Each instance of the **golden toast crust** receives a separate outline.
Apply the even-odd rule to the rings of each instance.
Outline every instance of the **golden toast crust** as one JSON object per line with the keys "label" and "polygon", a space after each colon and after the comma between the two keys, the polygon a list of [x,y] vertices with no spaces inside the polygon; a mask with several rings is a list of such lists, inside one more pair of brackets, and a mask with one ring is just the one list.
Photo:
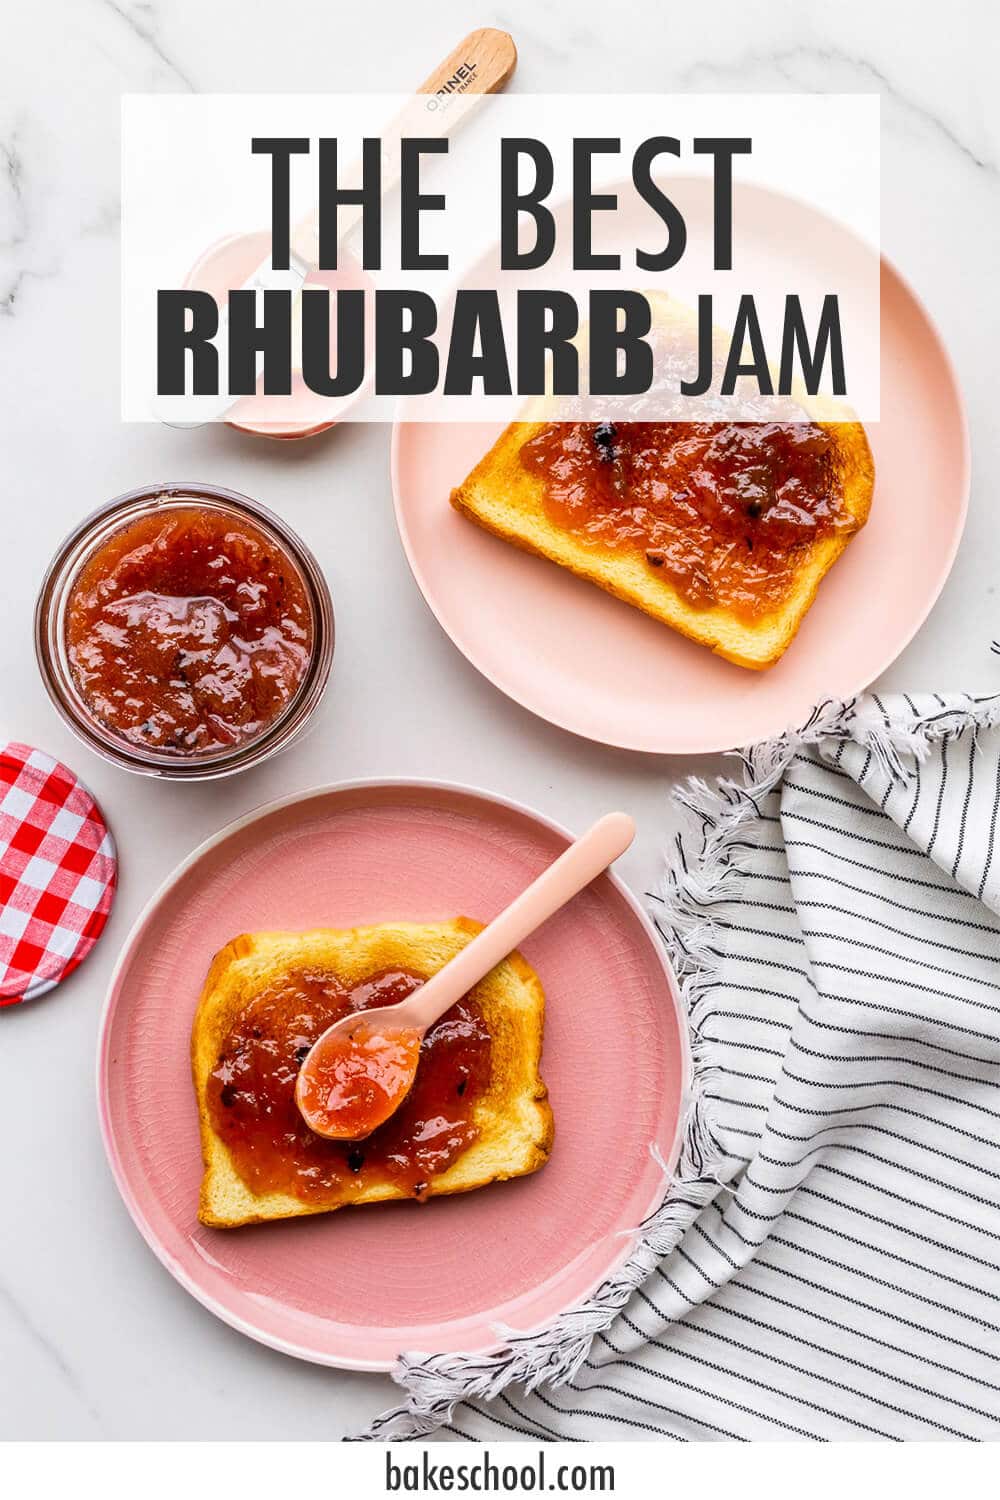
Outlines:
{"label": "golden toast crust", "polygon": [[[834,441],[834,455],[840,487],[853,524],[850,529],[821,539],[803,552],[792,591],[779,610],[749,624],[721,605],[706,609],[691,606],[666,579],[653,573],[640,554],[589,545],[551,521],[546,514],[544,480],[520,463],[520,449],[548,424],[542,419],[511,423],[462,484],[451,492],[452,507],[485,530],[530,553],[547,558],[738,665],[758,671],[774,664],[787,649],[814,599],[821,580],[841,555],[852,535],[867,522],[874,488],[874,463],[863,426],[855,421],[828,420],[844,411],[834,402],[798,391],[794,399]],[[659,317],[688,321],[689,313],[659,297]],[[545,416],[545,400],[531,403],[526,416]]]}
{"label": "golden toast crust", "polygon": [[[192,1027],[191,1060],[205,1170],[201,1186],[198,1217],[206,1225],[223,1228],[332,1211],[340,1207],[407,1198],[406,1190],[391,1183],[347,1184],[337,1199],[314,1204],[285,1193],[257,1194],[240,1178],[227,1147],[214,1131],[206,1104],[206,1084],[229,1030],[248,1002],[274,978],[296,965],[331,969],[348,985],[382,969],[398,967],[429,976],[458,952],[482,926],[461,916],[449,922],[429,924],[397,923],[357,929],[242,934],[224,946],[210,965]],[[536,974],[519,954],[513,953],[474,990],[492,1037],[492,1073],[489,1086],[471,1112],[479,1133],[477,1140],[441,1174],[431,1178],[426,1197],[453,1194],[536,1171],[548,1160],[554,1136],[553,1117],[539,1072],[545,995]]]}

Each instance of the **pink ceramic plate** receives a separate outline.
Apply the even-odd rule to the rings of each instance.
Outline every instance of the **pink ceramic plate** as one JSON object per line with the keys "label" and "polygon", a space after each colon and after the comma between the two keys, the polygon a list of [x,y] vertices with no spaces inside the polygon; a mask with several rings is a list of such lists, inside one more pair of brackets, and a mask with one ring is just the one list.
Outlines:
{"label": "pink ceramic plate", "polygon": [[[925,310],[897,273],[883,261],[881,281],[881,420],[867,429],[878,474],[870,519],[822,584],[816,600],[787,653],[775,667],[759,674],[732,665],[567,571],[489,535],[452,510],[448,497],[497,437],[500,427],[403,421],[395,427],[392,468],[396,514],[404,547],[419,588],[442,626],[470,662],[508,696],[552,723],[602,743],[645,752],[691,754],[721,750],[763,739],[803,719],[814,702],[826,696],[851,696],[875,680],[907,645],[933,606],[952,566],[964,526],[969,486],[968,440],[963,404],[951,362]],[[809,222],[788,235],[783,254],[808,241]],[[788,212],[809,215],[812,211],[792,205]]]}
{"label": "pink ceramic plate", "polygon": [[140,917],[119,961],[101,1026],[98,1081],[102,1130],[113,1173],[134,1221],[166,1267],[204,1305],[234,1327],[280,1350],[324,1364],[388,1370],[401,1351],[481,1351],[498,1345],[503,1328],[536,1329],[581,1300],[628,1255],[636,1229],[663,1193],[662,1159],[674,1164],[689,1070],[686,1033],[676,992],[659,940],[635,900],[615,878],[604,875],[523,945],[545,986],[547,1001],[543,1067],[556,1121],[556,1144],[548,1165],[533,1177],[422,1205],[398,1203],[231,1231],[207,1230],[195,1218],[202,1164],[188,1061],[191,1020],[209,960],[228,939],[244,930],[361,924],[396,918],[431,921],[462,913],[487,921],[564,848],[570,836],[527,810],[467,789],[428,784],[391,783],[322,789],[275,803],[224,830],[187,860]]}

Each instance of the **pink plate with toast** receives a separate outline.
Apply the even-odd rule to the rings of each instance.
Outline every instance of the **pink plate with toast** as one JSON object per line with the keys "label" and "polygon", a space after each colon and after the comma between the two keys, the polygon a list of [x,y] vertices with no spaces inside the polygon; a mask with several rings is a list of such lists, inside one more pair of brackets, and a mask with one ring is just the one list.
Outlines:
{"label": "pink plate with toast", "polygon": [[[951,361],[925,309],[897,272],[883,259],[880,278],[881,370],[880,420],[866,427],[877,473],[869,521],[821,583],[818,595],[785,655],[765,672],[742,669],[544,558],[525,553],[454,512],[449,497],[502,432],[502,425],[427,421],[417,404],[403,405],[394,434],[392,471],[397,521],[408,560],[423,597],[452,641],[474,666],[508,696],[549,722],[598,742],[641,752],[698,754],[747,745],[802,722],[817,699],[852,696],[874,682],[908,644],[932,608],[950,571],[962,535],[969,492],[969,451],[964,407]],[[807,249],[820,233],[825,253],[862,274],[872,257],[847,230],[807,206],[782,197],[783,233],[774,236],[774,194],[743,184],[738,197],[742,242],[787,285],[805,286],[811,273]]]}
{"label": "pink plate with toast", "polygon": [[537,1330],[585,1298],[627,1257],[640,1224],[663,1197],[666,1170],[676,1162],[690,1071],[685,1022],[661,942],[635,899],[612,874],[601,876],[522,946],[547,992],[542,1072],[550,1092],[556,1132],[552,1158],[536,1175],[424,1204],[397,1202],[229,1230],[208,1229],[196,1219],[202,1160],[189,1057],[191,1022],[210,959],[229,939],[244,931],[363,925],[392,919],[437,920],[462,914],[487,922],[567,846],[571,835],[523,807],[465,788],[428,783],[390,782],[318,789],[269,805],[225,829],[191,856],[156,895],[123,947],[102,1020],[97,1067],[101,1128],[115,1180],[138,1228],[170,1273],[212,1312],[250,1337],[300,1358],[345,1368],[387,1370],[402,1352],[483,1351],[498,1347],[511,1330]]}

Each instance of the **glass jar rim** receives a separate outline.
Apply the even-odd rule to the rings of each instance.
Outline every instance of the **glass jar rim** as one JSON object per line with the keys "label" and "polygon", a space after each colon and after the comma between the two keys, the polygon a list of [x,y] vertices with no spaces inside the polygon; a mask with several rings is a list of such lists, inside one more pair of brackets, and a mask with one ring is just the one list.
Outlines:
{"label": "glass jar rim", "polygon": [[[333,605],[324,574],[311,550],[283,519],[262,504],[238,492],[202,481],[172,481],[142,486],[110,499],[86,516],[60,543],[45,573],[37,597],[34,620],[35,653],[44,686],[57,711],[74,734],[103,758],[130,771],[171,780],[205,780],[223,777],[260,763],[288,745],[305,727],[326,690],[333,655],[335,632]],[[235,746],[198,756],[165,755],[141,749],[108,730],[94,715],[75,684],[66,659],[64,626],[67,600],[82,567],[107,540],[136,517],[156,511],[203,506],[241,516],[271,536],[298,572],[309,600],[313,626],[313,646],[304,676],[278,716],[260,733]]]}

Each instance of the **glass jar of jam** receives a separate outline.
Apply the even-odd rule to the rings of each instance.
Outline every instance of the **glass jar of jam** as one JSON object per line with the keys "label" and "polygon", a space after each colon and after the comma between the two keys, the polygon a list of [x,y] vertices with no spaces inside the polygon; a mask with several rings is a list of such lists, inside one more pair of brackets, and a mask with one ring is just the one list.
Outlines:
{"label": "glass jar of jam", "polygon": [[209,779],[257,764],[288,744],[303,729],[325,690],[335,642],[332,603],[322,572],[309,550],[278,517],[240,494],[205,484],[171,484],[133,491],[106,504],[77,527],[61,546],[42,584],[35,615],[36,654],[47,691],[70,728],[101,756],[126,769],[170,779]]}

